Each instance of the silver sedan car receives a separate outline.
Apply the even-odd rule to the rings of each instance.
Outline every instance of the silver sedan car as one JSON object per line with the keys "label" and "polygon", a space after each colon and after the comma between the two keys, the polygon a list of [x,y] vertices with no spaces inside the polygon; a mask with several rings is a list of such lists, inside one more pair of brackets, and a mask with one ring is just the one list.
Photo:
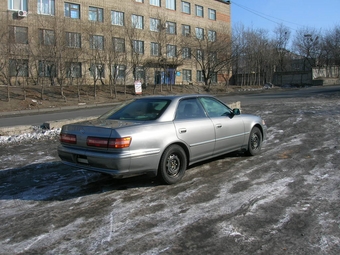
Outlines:
{"label": "silver sedan car", "polygon": [[166,184],[174,184],[181,180],[188,166],[198,162],[234,151],[245,150],[249,156],[259,154],[263,142],[266,136],[267,128],[263,120],[257,116],[245,114],[241,114],[239,109],[230,109],[227,105],[210,95],[182,95],[180,96],[161,96],[143,97],[124,102],[105,114],[94,120],[65,125],[62,128],[60,135],[60,145],[58,149],[59,156],[64,163],[75,167],[110,174],[117,178],[146,174],[157,176]]}

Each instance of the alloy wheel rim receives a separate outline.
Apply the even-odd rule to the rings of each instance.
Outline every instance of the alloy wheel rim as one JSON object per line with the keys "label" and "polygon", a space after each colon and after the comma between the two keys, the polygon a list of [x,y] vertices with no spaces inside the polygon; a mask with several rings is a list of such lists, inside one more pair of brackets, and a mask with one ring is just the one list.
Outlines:
{"label": "alloy wheel rim", "polygon": [[252,149],[258,149],[259,145],[259,139],[258,135],[254,134],[253,135],[251,139],[251,145]]}
{"label": "alloy wheel rim", "polygon": [[175,154],[171,154],[168,158],[167,160],[166,169],[168,175],[170,176],[174,176],[178,175],[180,167],[180,161],[179,157]]}

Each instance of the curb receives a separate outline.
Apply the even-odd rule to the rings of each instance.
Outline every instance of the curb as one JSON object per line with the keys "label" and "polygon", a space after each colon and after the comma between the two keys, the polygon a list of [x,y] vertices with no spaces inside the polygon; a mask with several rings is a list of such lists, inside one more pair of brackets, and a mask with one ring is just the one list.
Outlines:
{"label": "curb", "polygon": [[4,127],[0,128],[0,136],[11,136],[20,135],[26,133],[30,133],[34,132],[39,128],[45,129],[48,130],[54,130],[59,129],[64,125],[77,122],[89,120],[97,118],[99,116],[90,116],[92,117],[81,118],[69,119],[54,121],[49,121],[42,123],[43,124],[39,126],[23,125],[16,126],[10,127]]}
{"label": "curb", "polygon": [[70,106],[56,107],[46,108],[27,110],[21,110],[6,112],[0,112],[0,117],[16,116],[32,114],[46,113],[53,112],[68,110],[84,109],[88,108],[103,107],[114,105],[120,103],[99,103],[97,104],[86,105],[81,104]]}

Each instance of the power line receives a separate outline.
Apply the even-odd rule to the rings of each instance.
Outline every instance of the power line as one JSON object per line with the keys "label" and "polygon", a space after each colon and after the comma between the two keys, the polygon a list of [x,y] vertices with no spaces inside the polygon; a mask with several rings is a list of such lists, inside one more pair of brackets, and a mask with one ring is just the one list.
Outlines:
{"label": "power line", "polygon": [[[249,12],[253,14],[269,21],[279,25],[283,22],[293,24],[297,26],[301,26],[302,27],[303,25],[292,22],[266,14],[260,12],[252,9],[250,8],[239,4],[234,1],[232,1],[232,4],[237,6],[244,10]],[[288,27],[291,29],[296,31],[296,29],[294,28]],[[281,23],[277,21],[274,21],[277,20],[281,21]],[[275,20],[273,20],[274,18]]]}

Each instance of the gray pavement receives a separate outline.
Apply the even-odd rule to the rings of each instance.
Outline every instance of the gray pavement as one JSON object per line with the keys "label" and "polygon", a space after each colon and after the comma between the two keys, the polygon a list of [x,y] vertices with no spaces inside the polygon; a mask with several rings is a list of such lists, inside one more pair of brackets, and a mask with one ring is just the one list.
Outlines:
{"label": "gray pavement", "polygon": [[[14,135],[32,131],[35,127],[43,127],[51,129],[61,128],[62,125],[83,120],[92,119],[99,116],[109,110],[115,103],[109,103],[107,104],[85,105],[79,105],[64,107],[59,107],[35,110],[28,110],[8,112],[4,112],[0,113],[0,135]],[[240,91],[232,94],[218,95],[220,99],[230,105],[236,102],[240,102],[238,106],[239,108],[244,105],[250,105],[255,103],[264,102],[271,100],[305,97],[307,95],[310,97],[316,97],[320,92],[330,94],[340,91],[340,85],[323,87],[322,86],[297,89],[277,89],[248,91]]]}

